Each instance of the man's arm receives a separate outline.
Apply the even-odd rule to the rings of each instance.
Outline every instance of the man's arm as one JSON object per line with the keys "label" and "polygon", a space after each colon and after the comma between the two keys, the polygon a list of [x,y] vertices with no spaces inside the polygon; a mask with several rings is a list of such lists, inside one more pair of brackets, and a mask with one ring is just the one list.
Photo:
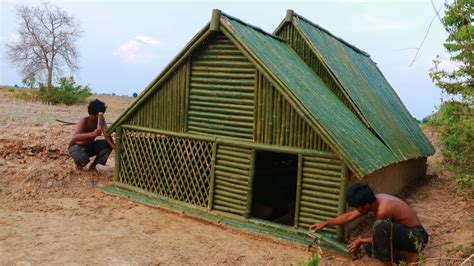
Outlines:
{"label": "man's arm", "polygon": [[96,137],[101,135],[101,131],[97,129],[97,130],[85,133],[83,133],[85,130],[85,124],[86,122],[84,118],[80,120],[79,121],[77,124],[74,132],[72,138],[73,141],[83,141],[93,139]]}
{"label": "man's arm", "polygon": [[352,210],[352,211],[347,212],[329,220],[322,222],[313,224],[310,228],[311,230],[318,231],[327,226],[335,225],[339,225],[347,223],[353,220],[358,217],[363,216],[361,215],[363,214],[356,210]]}
{"label": "man's arm", "polygon": [[115,149],[115,144],[111,136],[105,136],[105,132],[106,133],[108,128],[107,125],[106,120],[105,122],[105,117],[103,115],[99,117],[103,118],[102,119],[102,126],[101,130],[105,137],[105,139],[112,149]]}

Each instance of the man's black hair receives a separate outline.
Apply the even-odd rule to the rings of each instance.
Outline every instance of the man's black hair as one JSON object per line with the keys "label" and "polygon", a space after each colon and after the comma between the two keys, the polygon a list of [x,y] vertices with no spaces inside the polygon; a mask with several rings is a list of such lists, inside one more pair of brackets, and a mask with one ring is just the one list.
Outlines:
{"label": "man's black hair", "polygon": [[90,115],[96,115],[100,112],[105,113],[106,109],[106,107],[105,103],[97,99],[94,100],[89,102],[88,109],[89,116]]}
{"label": "man's black hair", "polygon": [[346,200],[349,205],[350,206],[355,208],[364,206],[366,203],[370,204],[376,201],[376,199],[374,193],[371,188],[367,185],[362,183],[357,183],[353,185],[347,190],[346,196]]}

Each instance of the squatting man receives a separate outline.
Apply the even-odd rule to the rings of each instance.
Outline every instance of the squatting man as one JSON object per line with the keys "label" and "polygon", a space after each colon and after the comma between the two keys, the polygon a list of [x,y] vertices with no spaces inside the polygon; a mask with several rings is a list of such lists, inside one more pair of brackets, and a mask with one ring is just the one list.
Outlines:
{"label": "squatting man", "polygon": [[81,170],[88,164],[91,157],[96,156],[88,168],[97,175],[100,175],[96,167],[99,164],[105,165],[108,158],[111,152],[115,147],[113,140],[110,136],[106,136],[105,139],[100,140],[96,140],[96,137],[103,135],[107,131],[107,127],[105,119],[103,115],[106,111],[106,107],[105,103],[97,99],[89,102],[88,109],[89,116],[84,117],[79,120],[77,124],[68,148],[70,156],[74,159],[74,166],[76,170]]}
{"label": "squatting man", "polygon": [[365,245],[365,249],[369,256],[376,258],[387,265],[391,265],[401,260],[410,263],[416,262],[419,258],[419,254],[424,248],[428,241],[428,235],[421,224],[419,219],[414,210],[399,198],[385,194],[379,194],[375,195],[371,188],[366,184],[358,183],[351,186],[347,191],[346,200],[349,206],[355,209],[323,222],[313,224],[310,228],[310,230],[318,231],[327,226],[345,224],[369,212],[374,212],[376,220],[372,229],[372,237],[363,238],[359,238],[349,243],[348,247],[351,252],[356,251],[360,245]]}

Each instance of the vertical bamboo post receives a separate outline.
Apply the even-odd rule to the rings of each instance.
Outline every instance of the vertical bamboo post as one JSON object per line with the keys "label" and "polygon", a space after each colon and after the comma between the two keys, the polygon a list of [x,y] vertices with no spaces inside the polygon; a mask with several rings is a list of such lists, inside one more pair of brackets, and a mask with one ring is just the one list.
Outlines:
{"label": "vertical bamboo post", "polygon": [[119,181],[121,157],[122,139],[122,130],[121,126],[118,126],[116,130],[115,152],[115,160],[114,177],[113,181],[116,182],[118,182]]}
{"label": "vertical bamboo post", "polygon": [[212,14],[210,25],[210,30],[213,31],[219,31],[220,29],[220,23],[221,11],[218,9],[213,9]]}
{"label": "vertical bamboo post", "polygon": [[217,147],[217,143],[216,140],[213,144],[212,151],[211,165],[210,182],[210,188],[208,202],[208,210],[212,210],[214,197],[215,181],[215,169],[216,161]]}
{"label": "vertical bamboo post", "polygon": [[302,153],[298,154],[298,166],[297,175],[296,194],[296,203],[295,207],[294,224],[294,228],[298,228],[300,202],[301,198],[302,179],[303,171],[303,158]]}
{"label": "vertical bamboo post", "polygon": [[[343,165],[341,171],[340,193],[339,197],[338,208],[338,215],[342,214],[345,210],[346,204],[346,188],[348,180],[348,167],[345,165]],[[341,226],[340,224],[337,228],[336,234],[338,239],[341,240],[343,237],[344,232],[342,224]]]}
{"label": "vertical bamboo post", "polygon": [[188,119],[190,96],[191,85],[190,84],[192,71],[191,70],[191,59],[188,59],[186,62],[186,67],[187,71],[186,76],[185,97],[184,108],[184,125],[183,132],[187,132],[188,130]]}
{"label": "vertical bamboo post", "polygon": [[248,184],[247,201],[246,212],[245,210],[244,216],[246,219],[250,218],[252,205],[253,195],[254,174],[255,172],[256,150],[252,148],[251,155],[251,159],[250,164]]}

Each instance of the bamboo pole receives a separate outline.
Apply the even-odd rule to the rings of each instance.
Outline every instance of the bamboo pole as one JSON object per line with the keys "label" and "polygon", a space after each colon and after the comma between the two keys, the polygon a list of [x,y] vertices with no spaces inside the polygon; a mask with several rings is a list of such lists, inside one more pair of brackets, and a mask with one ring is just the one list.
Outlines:
{"label": "bamboo pole", "polygon": [[247,194],[247,203],[246,210],[244,216],[246,218],[250,218],[252,207],[253,195],[253,191],[255,174],[256,154],[256,150],[254,149],[253,148],[250,163],[251,165],[249,173],[248,189]]}
{"label": "bamboo pole", "polygon": [[[225,191],[218,189],[215,190],[215,195],[217,195],[221,196],[235,199],[247,202],[247,196],[245,195],[236,194],[232,192]],[[215,207],[214,205],[213,207]]]}
{"label": "bamboo pole", "polygon": [[[341,180],[340,191],[339,200],[338,215],[342,214],[345,210],[346,204],[346,188],[348,180],[348,168],[344,165],[342,170],[341,173]],[[337,229],[337,239],[342,240],[344,234],[344,230],[343,226],[338,226]]]}
{"label": "bamboo pole", "polygon": [[220,178],[227,178],[233,180],[240,181],[244,181],[246,185],[248,181],[248,179],[247,175],[243,175],[231,173],[224,170],[220,170],[216,168],[216,175]]}
{"label": "bamboo pole", "polygon": [[339,183],[326,181],[315,179],[307,179],[303,177],[303,181],[306,185],[307,182],[308,186],[310,184],[317,185],[313,188],[315,188],[318,186],[333,187],[339,189],[340,185]]}
{"label": "bamboo pole", "polygon": [[231,203],[232,203],[239,206],[239,209],[245,210],[241,208],[246,205],[246,202],[244,201],[239,200],[226,197],[221,196],[219,195],[215,195],[215,199],[217,200],[224,201]]}
{"label": "bamboo pole", "polygon": [[230,182],[221,178],[219,178],[214,182],[216,182],[216,186],[217,185],[220,187],[225,187],[229,188],[234,189],[245,191],[247,191],[248,187],[248,182],[244,184],[240,184],[232,182]]}
{"label": "bamboo pole", "polygon": [[238,210],[231,208],[221,206],[217,205],[216,206],[215,204],[214,209],[225,212],[238,214],[239,215],[243,215],[244,213],[244,211],[242,210]]}
{"label": "bamboo pole", "polygon": [[303,192],[302,197],[303,201],[301,201],[301,206],[308,207],[316,207],[316,205],[311,205],[314,204],[325,204],[336,208],[338,207],[337,202],[338,201],[322,199],[317,199],[309,197],[306,196],[303,189]]}
{"label": "bamboo pole", "polygon": [[299,223],[299,214],[300,210],[301,192],[302,187],[303,163],[303,156],[300,154],[298,154],[298,162],[297,175],[296,194],[295,208],[294,223],[294,227],[298,229]]}
{"label": "bamboo pole", "polygon": [[244,205],[241,205],[230,202],[225,200],[221,200],[216,198],[215,201],[215,205],[216,205],[229,208],[240,212],[244,212],[245,214],[245,209]]}
{"label": "bamboo pole", "polygon": [[214,197],[215,183],[215,176],[216,176],[215,172],[217,148],[217,144],[218,143],[214,142],[212,148],[211,162],[210,183],[209,193],[208,202],[208,210],[212,210]]}
{"label": "bamboo pole", "polygon": [[241,169],[237,169],[232,166],[223,165],[222,162],[220,162],[216,165],[216,169],[232,173],[237,174],[244,176],[248,176],[250,169],[245,170]]}
{"label": "bamboo pole", "polygon": [[114,171],[115,169],[114,177],[113,181],[116,182],[119,180],[120,172],[121,156],[122,142],[121,137],[122,139],[122,131],[120,125],[116,130],[115,152],[115,166]]}

